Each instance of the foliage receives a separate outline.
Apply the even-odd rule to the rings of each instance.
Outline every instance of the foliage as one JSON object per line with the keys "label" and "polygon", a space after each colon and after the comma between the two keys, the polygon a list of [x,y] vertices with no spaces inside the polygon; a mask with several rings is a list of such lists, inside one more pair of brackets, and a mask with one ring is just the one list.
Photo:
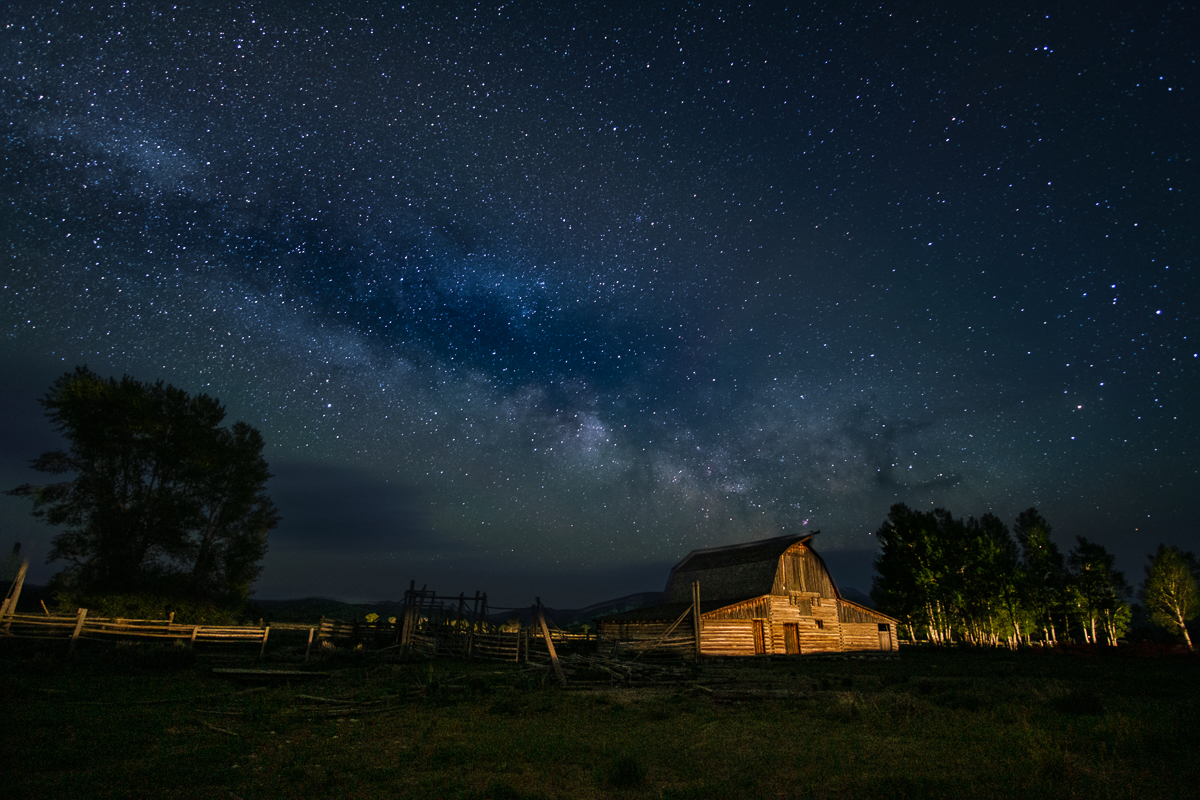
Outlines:
{"label": "foliage", "polygon": [[1022,551],[1021,563],[1023,584],[1022,593],[1025,604],[1036,623],[1041,629],[1044,640],[1053,642],[1057,639],[1053,616],[1062,609],[1067,576],[1063,557],[1057,546],[1050,538],[1052,528],[1035,508],[1029,508],[1018,515],[1012,531]]}
{"label": "foliage", "polygon": [[1097,643],[1097,624],[1106,637],[1108,644],[1115,645],[1130,617],[1128,605],[1124,600],[1131,592],[1122,572],[1115,570],[1115,557],[1099,544],[1093,543],[1082,537],[1077,537],[1077,544],[1067,558],[1072,573],[1068,588],[1068,596],[1078,619],[1083,628],[1085,642]]}
{"label": "foliage", "polygon": [[68,450],[47,451],[31,463],[34,470],[51,475],[73,475],[69,480],[38,486],[26,484],[8,492],[33,500],[35,515],[64,530],[54,537],[49,559],[68,562],[59,586],[76,595],[124,595],[140,592],[188,597],[223,604],[243,603],[261,569],[269,532],[279,519],[264,487],[270,473],[262,456],[263,440],[258,431],[243,423],[220,427],[226,411],[216,400],[204,394],[193,397],[160,381],[152,385],[129,378],[105,380],[83,366],[57,379],[41,402],[54,426],[71,443]]}
{"label": "foliage", "polygon": [[1021,587],[1016,549],[1006,525],[990,513],[979,519],[958,519],[944,509],[917,513],[901,503],[893,506],[886,521],[876,534],[882,548],[874,564],[878,574],[870,594],[881,610],[913,626],[924,627],[933,641],[950,642],[957,636],[977,644],[1000,642],[1021,634],[1021,622],[1018,595]]}
{"label": "foliage", "polygon": [[1033,507],[1019,514],[1012,532],[996,515],[959,519],[943,508],[922,513],[897,503],[876,535],[881,549],[875,561],[876,573],[871,595],[880,610],[900,619],[912,639],[920,628],[930,641],[941,643],[963,641],[974,644],[1012,645],[1037,639],[1055,644],[1060,631],[1073,624],[1086,642],[1114,644],[1128,626],[1132,614],[1125,598],[1131,593],[1122,573],[1114,569],[1114,557],[1102,547],[1081,537],[1069,556],[1070,570],[1050,535],[1051,527]]}
{"label": "foliage", "polygon": [[164,620],[174,613],[174,622],[180,624],[205,625],[233,625],[240,621],[237,614],[227,606],[199,600],[159,594],[138,593],[134,594],[77,595],[57,594],[54,599],[53,608],[56,613],[71,615],[76,613],[78,608],[87,608],[91,617],[149,620]]}
{"label": "foliage", "polygon": [[1146,568],[1146,577],[1141,593],[1141,597],[1152,623],[1179,632],[1188,646],[1192,649],[1192,643],[1185,623],[1194,618],[1200,610],[1200,591],[1197,581],[1200,570],[1196,557],[1191,552],[1183,552],[1177,547],[1160,544]]}
{"label": "foliage", "polygon": [[873,582],[871,597],[881,610],[909,623],[928,626],[931,631],[936,627],[933,623],[935,603],[936,565],[941,559],[936,547],[937,520],[935,515],[913,511],[903,504],[896,504],[890,509],[888,517],[876,534],[881,550],[874,563],[877,575]]}

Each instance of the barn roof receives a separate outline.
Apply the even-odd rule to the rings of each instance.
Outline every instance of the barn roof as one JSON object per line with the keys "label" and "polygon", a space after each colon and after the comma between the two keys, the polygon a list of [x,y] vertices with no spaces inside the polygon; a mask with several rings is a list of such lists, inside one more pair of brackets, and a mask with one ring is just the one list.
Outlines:
{"label": "barn roof", "polygon": [[686,556],[673,569],[671,573],[721,568],[763,561],[775,562],[789,547],[798,542],[806,542],[820,532],[819,531],[788,535],[750,542],[719,547],[694,550]]}
{"label": "barn roof", "polygon": [[694,550],[671,569],[664,595],[667,600],[677,602],[685,600],[690,594],[690,585],[693,580],[701,580],[701,598],[721,599],[730,602],[771,593],[780,557],[792,545],[809,541],[817,532],[809,532],[714,548]]}

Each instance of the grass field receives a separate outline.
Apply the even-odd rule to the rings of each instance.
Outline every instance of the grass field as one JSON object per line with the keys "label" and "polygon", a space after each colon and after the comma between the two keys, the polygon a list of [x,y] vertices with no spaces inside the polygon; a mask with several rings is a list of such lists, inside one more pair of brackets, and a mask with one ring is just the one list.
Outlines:
{"label": "grass field", "polygon": [[[1106,655],[910,650],[888,659],[748,660],[685,664],[672,685],[561,690],[517,665],[455,662],[389,663],[369,654],[335,653],[305,665],[285,661],[285,652],[262,664],[221,662],[166,647],[96,645],[65,658],[65,644],[0,641],[0,704],[5,768],[0,783],[5,797],[284,798],[661,798],[1194,797],[1200,786],[1200,665],[1193,657],[1137,658]],[[315,678],[231,679],[212,672],[214,665],[313,670],[329,673]]]}

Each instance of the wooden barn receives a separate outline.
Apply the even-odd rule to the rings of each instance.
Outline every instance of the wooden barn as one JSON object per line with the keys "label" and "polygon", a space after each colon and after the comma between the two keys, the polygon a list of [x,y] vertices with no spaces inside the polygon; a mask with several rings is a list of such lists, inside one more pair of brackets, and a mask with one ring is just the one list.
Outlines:
{"label": "wooden barn", "polygon": [[600,636],[623,650],[667,649],[695,653],[698,632],[700,655],[793,654],[898,650],[897,620],[843,598],[821,558],[811,546],[813,532],[691,552],[671,570],[662,603],[597,620]]}

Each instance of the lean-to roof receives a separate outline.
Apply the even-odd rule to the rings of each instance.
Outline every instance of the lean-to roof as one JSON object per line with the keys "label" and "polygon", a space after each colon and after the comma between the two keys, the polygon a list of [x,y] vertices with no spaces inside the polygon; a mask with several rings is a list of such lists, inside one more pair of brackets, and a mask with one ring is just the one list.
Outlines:
{"label": "lean-to roof", "polygon": [[[673,622],[692,606],[690,602],[673,602],[653,605],[603,617],[599,620],[612,623],[621,622],[656,623],[666,623]],[[726,600],[707,600],[701,599],[701,615],[725,607],[731,603]]]}

